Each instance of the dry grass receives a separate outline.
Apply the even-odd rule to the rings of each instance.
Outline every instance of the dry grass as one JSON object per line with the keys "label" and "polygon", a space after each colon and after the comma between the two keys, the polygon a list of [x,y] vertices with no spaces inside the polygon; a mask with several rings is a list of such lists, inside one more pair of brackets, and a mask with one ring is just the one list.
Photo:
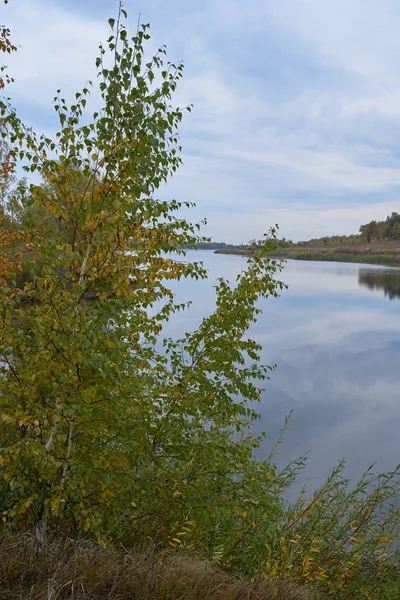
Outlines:
{"label": "dry grass", "polygon": [[82,540],[78,541],[68,540],[49,543],[39,556],[35,550],[35,545],[31,535],[12,538],[5,536],[0,542],[0,600],[201,600],[310,600],[311,596],[303,589],[284,582],[275,584],[264,579],[251,583],[217,570],[209,563],[192,556],[185,556],[174,553],[136,552],[105,550],[92,541]]}
{"label": "dry grass", "polygon": [[[333,261],[346,262],[355,262],[398,266],[400,263],[400,241],[393,241],[391,242],[366,242],[325,246],[322,242],[318,244],[307,246],[290,246],[272,253],[270,257],[302,260]],[[252,250],[239,248],[217,250],[216,254],[234,254],[248,256],[252,254]]]}

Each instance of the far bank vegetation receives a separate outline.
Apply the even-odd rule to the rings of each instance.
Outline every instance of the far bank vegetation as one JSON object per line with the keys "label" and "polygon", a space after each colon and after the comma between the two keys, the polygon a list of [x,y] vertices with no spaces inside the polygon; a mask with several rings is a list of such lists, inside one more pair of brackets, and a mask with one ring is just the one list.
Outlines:
{"label": "far bank vegetation", "polygon": [[[200,225],[181,217],[182,201],[158,199],[158,190],[181,165],[178,127],[190,107],[175,107],[172,99],[183,74],[183,65],[168,62],[164,46],[148,57],[149,25],[141,25],[129,36],[122,5],[116,19],[109,19],[110,33],[96,61],[101,109],[89,114],[90,83],[68,102],[58,90],[53,101],[59,128],[54,138],[36,133],[22,121],[9,101],[3,98],[0,105],[3,132],[0,225],[0,599],[162,599],[218,598],[222,600],[315,598],[393,600],[399,589],[399,510],[398,505],[399,469],[380,475],[369,469],[359,481],[349,481],[341,461],[316,490],[303,490],[293,502],[287,501],[289,488],[300,476],[306,460],[302,457],[280,470],[274,461],[285,432],[268,432],[272,452],[261,461],[254,456],[266,434],[255,436],[251,428],[258,415],[256,408],[273,367],[260,364],[260,344],[249,336],[249,328],[260,317],[259,300],[277,296],[285,286],[279,277],[283,264],[270,256],[279,249],[276,227],[269,230],[234,283],[221,278],[217,284],[215,309],[196,328],[177,339],[163,338],[163,325],[186,308],[174,295],[171,284],[183,278],[206,278],[202,263],[188,261],[182,248],[193,248],[206,241],[199,236]],[[18,166],[25,169],[27,181],[13,181]],[[8,52],[9,31],[4,27],[2,49]],[[96,291],[95,302],[86,302],[89,291]]]}

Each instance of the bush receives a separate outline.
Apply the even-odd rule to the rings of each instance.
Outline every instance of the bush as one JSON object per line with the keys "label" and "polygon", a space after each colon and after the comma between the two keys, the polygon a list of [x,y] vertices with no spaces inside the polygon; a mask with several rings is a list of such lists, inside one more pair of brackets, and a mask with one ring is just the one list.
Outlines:
{"label": "bush", "polygon": [[[111,34],[97,61],[103,109],[89,118],[85,113],[89,88],[83,88],[69,108],[59,92],[54,100],[61,128],[53,141],[26,128],[5,100],[0,107],[11,140],[12,160],[23,159],[26,171],[40,174],[44,183],[32,185],[19,201],[18,242],[34,262],[28,276],[19,282],[11,260],[0,272],[2,317],[0,323],[0,496],[2,520],[10,533],[36,530],[39,538],[91,535],[103,548],[123,545],[146,549],[150,540],[159,548],[195,552],[237,575],[257,580],[263,577],[307,584],[331,597],[380,598],[395,584],[398,555],[392,548],[398,536],[398,510],[389,504],[397,495],[399,471],[378,478],[368,473],[350,492],[340,465],[308,502],[301,497],[293,507],[285,502],[285,494],[303,466],[302,459],[278,473],[272,455],[262,462],[253,457],[262,438],[254,438],[250,428],[258,413],[253,409],[272,368],[259,363],[260,347],[247,333],[259,314],[258,299],[277,295],[285,286],[278,278],[282,263],[268,257],[277,246],[276,228],[272,228],[233,285],[221,277],[216,288],[216,309],[181,340],[164,339],[164,351],[158,350],[163,324],[185,306],[177,304],[168,283],[184,277],[205,277],[203,265],[182,260],[184,249],[205,241],[197,236],[200,228],[179,217],[180,202],[158,200],[157,189],[181,165],[177,130],[184,111],[169,104],[182,75],[182,66],[166,63],[164,47],[144,65],[144,44],[149,37],[146,24],[129,40],[123,20],[127,13],[121,8],[118,20],[110,19]],[[8,236],[1,239],[3,259],[16,241]],[[57,597],[70,584],[62,578]],[[60,564],[68,572],[69,562]]]}

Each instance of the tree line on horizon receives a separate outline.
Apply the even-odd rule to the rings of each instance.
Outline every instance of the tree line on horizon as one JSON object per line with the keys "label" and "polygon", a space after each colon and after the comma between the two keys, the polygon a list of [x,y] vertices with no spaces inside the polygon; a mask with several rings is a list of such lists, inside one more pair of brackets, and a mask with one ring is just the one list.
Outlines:
{"label": "tree line on horizon", "polygon": [[364,242],[376,242],[395,241],[400,240],[400,214],[396,212],[392,212],[385,220],[381,221],[372,220],[371,222],[361,225],[359,229],[359,234],[325,236],[318,238],[313,238],[309,240],[294,242],[288,241],[287,244],[299,247],[322,246],[333,246],[345,244],[356,244]]}
{"label": "tree line on horizon", "polygon": [[[18,555],[9,571],[3,568],[0,579],[16,588],[23,578],[32,588],[32,568],[46,553],[56,571],[66,576],[67,583],[56,598],[77,597],[64,560],[71,542],[90,542],[96,550],[124,548],[164,556],[205,558],[216,569],[233,574],[247,585],[270,580],[276,589],[283,583],[300,588],[296,597],[384,600],[395,598],[400,569],[398,490],[400,482],[400,464],[389,473],[375,474],[371,465],[358,481],[349,481],[342,459],[314,489],[302,487],[293,502],[288,499],[293,483],[300,484],[307,457],[303,455],[280,468],[276,460],[291,415],[277,433],[269,432],[270,453],[259,459],[257,453],[268,432],[257,435],[253,427],[260,414],[257,408],[274,367],[261,363],[261,343],[250,335],[262,312],[260,301],[277,297],[288,286],[279,279],[284,262],[269,258],[278,246],[276,227],[271,227],[259,248],[252,242],[247,264],[232,282],[222,275],[215,286],[215,305],[196,327],[178,338],[166,337],[164,326],[190,305],[175,294],[172,287],[182,279],[204,280],[208,275],[202,263],[186,259],[184,249],[206,241],[199,234],[200,225],[181,216],[192,203],[158,198],[158,190],[182,165],[179,128],[183,115],[191,109],[174,106],[174,94],[182,76],[183,65],[169,63],[164,45],[152,57],[148,55],[149,25],[138,25],[133,37],[128,36],[126,11],[120,3],[117,19],[109,19],[109,38],[99,48],[96,80],[77,92],[70,106],[58,90],[53,104],[59,126],[53,137],[37,133],[22,121],[8,99],[0,97],[0,262],[0,540],[10,540]],[[102,109],[88,115],[86,104],[92,88],[98,89]],[[12,51],[8,28],[0,29],[0,52]],[[15,183],[18,163],[30,179]],[[24,557],[21,552],[28,537],[36,542]],[[51,553],[52,541],[64,547],[60,555]],[[53,586],[48,569],[42,575]],[[0,90],[5,76],[0,66]]]}
{"label": "tree line on horizon", "polygon": [[[368,223],[360,225],[359,234],[341,235],[326,236],[295,242],[284,237],[277,240],[277,245],[286,247],[290,246],[299,247],[332,246],[347,244],[357,244],[363,242],[383,242],[400,240],[400,214],[396,212],[392,212],[385,220],[381,221],[373,220]],[[263,240],[257,240],[253,238],[246,243],[236,244],[222,242],[218,242],[211,240],[199,242],[196,246],[196,249],[207,249],[211,250],[224,249],[239,249],[260,248],[263,244]]]}

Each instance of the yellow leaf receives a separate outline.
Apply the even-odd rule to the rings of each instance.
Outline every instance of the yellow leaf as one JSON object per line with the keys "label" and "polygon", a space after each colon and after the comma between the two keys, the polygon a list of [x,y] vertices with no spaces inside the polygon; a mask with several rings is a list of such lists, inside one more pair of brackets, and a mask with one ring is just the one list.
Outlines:
{"label": "yellow leaf", "polygon": [[380,554],[377,558],[378,561],[382,560],[383,558],[387,556],[387,553],[384,553]]}

